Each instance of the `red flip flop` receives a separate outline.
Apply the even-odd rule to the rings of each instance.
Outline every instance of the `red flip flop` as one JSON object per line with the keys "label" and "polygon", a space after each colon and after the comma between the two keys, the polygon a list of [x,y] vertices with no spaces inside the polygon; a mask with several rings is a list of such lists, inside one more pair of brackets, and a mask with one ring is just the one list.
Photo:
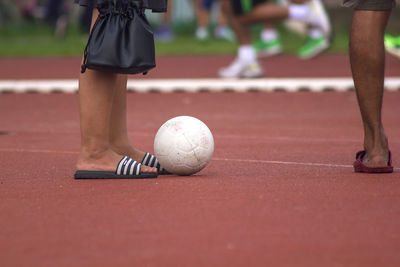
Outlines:
{"label": "red flip flop", "polygon": [[356,155],[356,160],[353,165],[354,166],[354,170],[355,172],[368,173],[392,173],[393,171],[393,169],[391,157],[391,153],[389,150],[389,153],[388,166],[382,167],[378,167],[372,168],[368,167],[363,164],[362,160],[366,153],[365,151],[359,151]]}

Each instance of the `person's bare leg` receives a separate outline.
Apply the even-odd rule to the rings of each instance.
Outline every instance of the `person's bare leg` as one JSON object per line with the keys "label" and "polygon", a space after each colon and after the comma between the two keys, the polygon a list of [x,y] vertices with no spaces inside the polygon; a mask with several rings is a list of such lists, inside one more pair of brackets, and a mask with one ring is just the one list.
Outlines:
{"label": "person's bare leg", "polygon": [[228,20],[224,12],[223,13],[223,8],[221,7],[219,8],[218,21],[218,26],[229,26]]}
{"label": "person's bare leg", "polygon": [[[111,115],[113,105],[115,101],[114,96],[116,89],[118,75],[114,74],[95,71],[87,69],[85,73],[81,74],[79,80],[79,97],[80,113],[81,135],[81,151],[76,166],[77,170],[95,170],[114,171],[122,156],[111,149],[109,140],[110,136]],[[93,13],[93,17],[92,26],[98,15],[98,11],[95,9]],[[144,167],[142,169],[143,172],[156,171],[156,169]]]}
{"label": "person's bare leg", "polygon": [[362,162],[368,167],[378,167],[387,166],[388,158],[388,141],[382,123],[381,114],[384,84],[384,72],[385,60],[383,36],[388,19],[390,15],[390,11],[366,11],[356,10],[354,12],[350,35],[350,62],[360,110],[362,118],[364,130],[364,147],[366,154]]}
{"label": "person's bare leg", "polygon": [[79,84],[80,121],[81,123],[81,150],[78,161],[76,166],[78,170],[102,170],[113,171],[122,157],[110,149],[109,142],[109,129],[111,109],[112,108],[113,94],[116,78],[115,74],[104,73],[88,70],[85,73],[80,75]]}
{"label": "person's bare leg", "polygon": [[127,94],[126,90],[127,80],[127,75],[118,75],[114,96],[111,115],[110,128],[110,144],[112,149],[118,153],[122,155],[126,155],[130,157],[139,162],[140,163],[146,153],[139,150],[132,146],[128,136],[127,121]]}
{"label": "person's bare leg", "polygon": [[[268,2],[255,6],[249,13],[240,15],[241,16],[234,17],[231,12],[229,12],[230,0],[222,0],[222,6],[225,12],[224,13],[228,16],[228,20],[232,23],[232,18],[238,21],[238,23],[243,24],[247,26],[257,23],[273,23],[284,19],[289,18],[289,6],[276,4],[272,2]],[[303,0],[294,0],[290,3],[297,4],[303,4],[307,1]]]}
{"label": "person's bare leg", "polygon": [[279,5],[273,3],[267,2],[267,3],[254,7],[251,12],[247,15],[243,15],[238,17],[238,19],[241,23],[246,24],[262,23],[267,22],[272,22],[280,20],[282,20],[289,17],[289,10],[287,6]]}
{"label": "person's bare leg", "polygon": [[[231,2],[230,0],[221,0],[222,9],[232,28],[237,36],[239,44],[250,44],[251,40],[250,33],[248,27],[256,23],[273,23],[290,17],[290,6],[276,4],[272,2],[268,2],[261,4],[255,6],[249,13],[236,16],[233,13]],[[297,5],[304,4],[307,0],[292,0],[291,3]]]}
{"label": "person's bare leg", "polygon": [[250,31],[247,25],[245,25],[239,21],[238,17],[233,14],[232,7],[230,1],[226,0],[222,0],[221,2],[221,6],[223,13],[225,16],[236,35],[237,40],[240,46],[241,45],[250,45],[251,43],[251,36]]}
{"label": "person's bare leg", "polygon": [[202,27],[206,28],[208,26],[209,20],[210,12],[203,7],[201,3],[201,0],[195,0],[193,4],[195,8],[195,12],[197,20],[197,27]]}

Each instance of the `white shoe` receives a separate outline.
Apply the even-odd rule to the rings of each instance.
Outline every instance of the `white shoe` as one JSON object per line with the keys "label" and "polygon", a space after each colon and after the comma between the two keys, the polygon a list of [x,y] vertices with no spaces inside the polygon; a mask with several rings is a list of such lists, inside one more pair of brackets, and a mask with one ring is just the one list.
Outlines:
{"label": "white shoe", "polygon": [[310,14],[307,21],[309,25],[319,28],[320,30],[324,32],[324,36],[330,38],[331,34],[331,25],[328,14],[321,0],[310,0],[309,3],[310,10]]}
{"label": "white shoe", "polygon": [[263,71],[260,65],[257,61],[247,62],[242,61],[238,59],[235,59],[235,60],[232,64],[227,67],[220,70],[219,72],[219,76],[223,78],[258,78],[263,76]]}
{"label": "white shoe", "polygon": [[234,40],[235,42],[235,36],[232,30],[227,26],[219,26],[215,28],[214,33],[214,34],[217,39],[220,39],[233,42]]}
{"label": "white shoe", "polygon": [[209,34],[206,28],[202,27],[198,27],[200,28],[197,28],[195,33],[196,39],[200,41],[204,41],[208,39],[209,38]]}

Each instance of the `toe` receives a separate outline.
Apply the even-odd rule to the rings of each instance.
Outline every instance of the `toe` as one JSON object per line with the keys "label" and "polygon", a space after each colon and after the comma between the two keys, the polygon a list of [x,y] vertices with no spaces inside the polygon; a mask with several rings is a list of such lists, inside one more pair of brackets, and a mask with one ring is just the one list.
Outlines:
{"label": "toe", "polygon": [[157,173],[157,169],[155,168],[150,167],[143,165],[142,164],[141,170],[142,172],[146,172]]}

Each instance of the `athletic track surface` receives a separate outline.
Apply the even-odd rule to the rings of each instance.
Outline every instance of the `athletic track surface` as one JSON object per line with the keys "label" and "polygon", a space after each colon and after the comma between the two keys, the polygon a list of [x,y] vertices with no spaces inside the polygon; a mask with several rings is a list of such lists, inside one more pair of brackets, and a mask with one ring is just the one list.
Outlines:
{"label": "athletic track surface", "polygon": [[[290,55],[278,56],[262,60],[266,77],[289,77],[293,78],[300,77],[350,77],[351,75],[348,56],[344,54],[327,54],[308,61],[299,60]],[[77,79],[80,68],[81,59],[76,57],[69,57],[65,58],[0,58],[0,80],[13,79]],[[166,56],[157,58],[157,68],[149,72],[148,76],[134,76],[140,78],[216,78],[218,69],[227,65],[232,62],[233,56],[215,56],[211,55],[203,56]],[[399,60],[391,56],[387,56],[386,75],[390,77],[395,76],[399,77],[400,64]]]}
{"label": "athletic track surface", "polygon": [[[80,144],[77,94],[0,94],[0,266],[297,266],[311,267],[316,266],[400,266],[400,91],[385,92],[383,116],[395,168],[394,174],[378,175],[355,174],[352,168],[355,153],[362,148],[362,127],[354,91],[336,92],[316,92],[185,93],[128,93],[128,119],[131,139],[140,149],[151,152],[154,135],[164,121],[177,115],[191,115],[203,120],[213,132],[216,146],[213,160],[202,172],[190,177],[166,176],[148,180],[108,180],[80,181],[72,179]],[[287,55],[263,61],[268,77],[350,77],[347,55],[327,55],[305,63]],[[47,59],[0,59],[0,79],[75,79],[79,71],[79,58]],[[160,57],[157,68],[145,78],[215,78],[216,69],[229,63],[232,57]],[[400,76],[400,61],[387,56],[387,76]]]}

